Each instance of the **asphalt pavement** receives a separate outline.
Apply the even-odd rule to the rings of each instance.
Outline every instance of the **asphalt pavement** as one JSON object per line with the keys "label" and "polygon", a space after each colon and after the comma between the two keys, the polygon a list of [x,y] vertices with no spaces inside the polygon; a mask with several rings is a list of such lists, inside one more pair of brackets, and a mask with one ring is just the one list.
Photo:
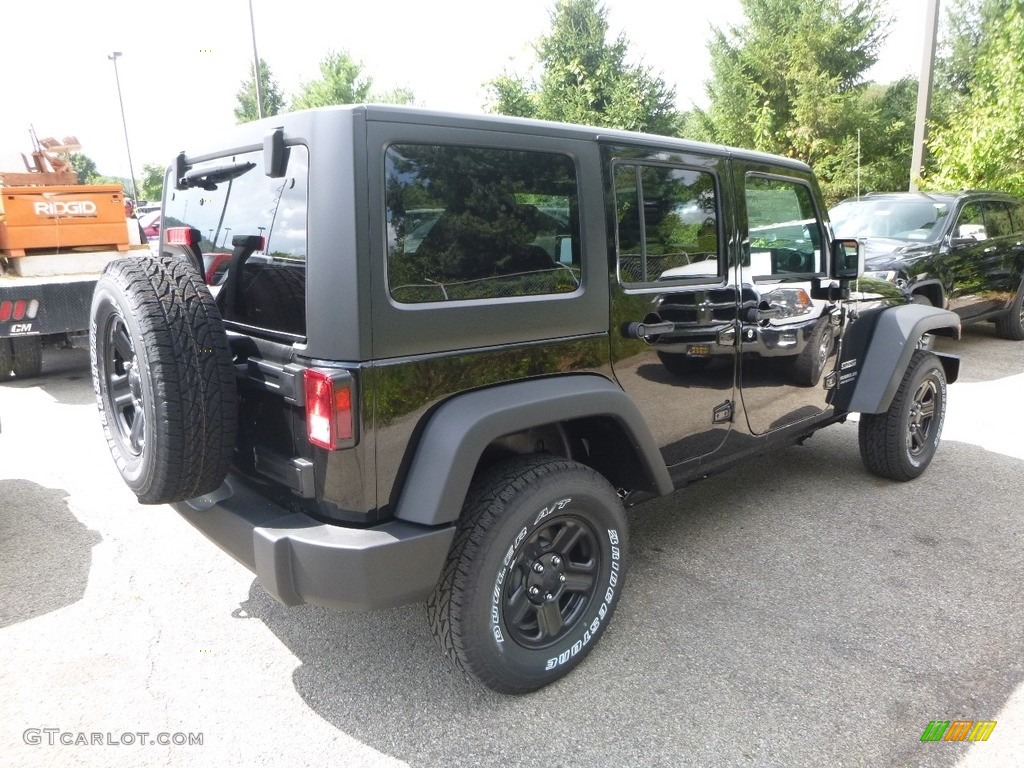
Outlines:
{"label": "asphalt pavement", "polygon": [[[0,760],[4,766],[714,766],[1011,766],[1024,764],[1024,606],[1020,599],[1024,557],[1021,493],[1024,474],[1024,344],[1002,341],[987,326],[966,330],[963,342],[939,344],[963,357],[963,379],[951,387],[943,443],[926,476],[904,485],[879,480],[862,469],[854,422],[824,429],[807,442],[630,511],[632,561],[617,616],[587,661],[567,678],[532,695],[507,698],[482,689],[451,668],[434,646],[421,605],[364,615],[280,606],[240,567],[165,506],[140,506],[120,481],[101,435],[84,350],[47,350],[40,380],[0,384]],[[924,729],[933,721],[997,721],[986,742],[921,742]]]}

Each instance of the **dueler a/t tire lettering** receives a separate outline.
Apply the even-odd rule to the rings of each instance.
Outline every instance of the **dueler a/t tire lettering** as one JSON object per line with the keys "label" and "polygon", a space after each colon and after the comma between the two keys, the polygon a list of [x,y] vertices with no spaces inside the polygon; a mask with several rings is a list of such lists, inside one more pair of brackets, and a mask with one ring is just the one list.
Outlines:
{"label": "dueler a/t tire lettering", "polygon": [[214,490],[225,478],[234,447],[236,424],[236,393],[231,353],[217,307],[201,276],[190,263],[178,257],[132,257],[109,263],[95,287],[91,311],[90,348],[93,385],[108,446],[122,477],[142,503],[158,504],[188,499]]}
{"label": "dueler a/t tire lettering", "polygon": [[498,692],[518,694],[533,691],[564,676],[588,655],[610,622],[623,587],[628,550],[625,516],[618,495],[603,476],[585,465],[551,456],[529,456],[508,460],[485,472],[470,490],[446,566],[426,608],[436,641],[455,664],[482,684]]}

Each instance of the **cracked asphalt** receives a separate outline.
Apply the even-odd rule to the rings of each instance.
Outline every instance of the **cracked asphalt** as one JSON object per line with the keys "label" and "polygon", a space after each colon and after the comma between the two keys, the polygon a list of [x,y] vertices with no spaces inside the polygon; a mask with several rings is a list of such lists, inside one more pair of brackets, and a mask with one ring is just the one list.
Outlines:
{"label": "cracked asphalt", "polygon": [[[963,356],[963,378],[951,387],[943,443],[927,475],[906,485],[881,481],[862,470],[854,422],[825,429],[810,441],[630,511],[633,560],[616,618],[588,660],[569,677],[533,695],[504,698],[481,689],[450,668],[434,648],[421,605],[368,614],[342,614],[305,606],[287,610],[268,597],[252,576],[164,506],[140,507],[120,481],[99,430],[85,353],[81,350],[47,350],[42,379],[0,384],[0,764],[7,766],[582,766],[1012,766],[1024,756],[1024,607],[1020,601],[1024,556],[1020,495],[1024,481],[1024,345],[998,340],[987,324],[939,347]],[[997,720],[989,740],[980,744],[920,742],[930,720]]]}

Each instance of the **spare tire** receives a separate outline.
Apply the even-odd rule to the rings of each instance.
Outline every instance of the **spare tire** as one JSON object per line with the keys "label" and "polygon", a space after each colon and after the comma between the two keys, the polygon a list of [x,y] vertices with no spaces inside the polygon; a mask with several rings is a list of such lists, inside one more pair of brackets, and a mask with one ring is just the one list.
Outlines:
{"label": "spare tire", "polygon": [[212,491],[223,482],[230,464],[236,434],[236,389],[232,356],[218,309],[202,277],[192,265],[177,256],[123,258],[108,264],[96,285],[91,306],[90,349],[93,384],[107,443],[121,476],[142,503],[155,504],[184,500]]}

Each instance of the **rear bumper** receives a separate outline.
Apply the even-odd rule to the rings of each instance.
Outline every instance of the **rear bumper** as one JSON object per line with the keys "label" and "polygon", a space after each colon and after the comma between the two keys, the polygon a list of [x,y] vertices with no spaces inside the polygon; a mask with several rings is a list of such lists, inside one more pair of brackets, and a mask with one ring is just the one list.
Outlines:
{"label": "rear bumper", "polygon": [[186,520],[255,574],[262,587],[274,598],[288,606],[306,603],[339,609],[374,610],[423,600],[429,595],[442,570],[454,533],[454,526],[428,527],[395,520],[372,528],[358,529],[323,523],[304,514],[294,513],[277,506],[241,483],[229,478],[214,493],[172,505]]}

